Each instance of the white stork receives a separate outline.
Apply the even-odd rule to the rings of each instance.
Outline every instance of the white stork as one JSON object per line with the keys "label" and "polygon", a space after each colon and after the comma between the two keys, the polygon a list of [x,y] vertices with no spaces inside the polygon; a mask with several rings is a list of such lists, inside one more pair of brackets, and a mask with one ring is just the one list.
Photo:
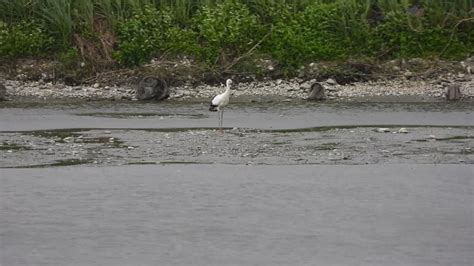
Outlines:
{"label": "white stork", "polygon": [[219,127],[222,128],[224,107],[229,103],[230,93],[232,81],[231,79],[227,79],[226,84],[226,88],[225,92],[214,97],[211,102],[210,105],[209,111],[214,112],[218,112],[218,115]]}

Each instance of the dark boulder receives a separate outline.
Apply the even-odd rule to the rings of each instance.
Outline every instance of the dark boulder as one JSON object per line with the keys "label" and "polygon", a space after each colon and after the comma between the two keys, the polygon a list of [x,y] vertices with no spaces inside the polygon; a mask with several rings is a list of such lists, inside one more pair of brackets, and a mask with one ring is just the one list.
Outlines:
{"label": "dark boulder", "polygon": [[151,76],[147,76],[140,81],[136,90],[136,98],[139,100],[163,100],[169,97],[169,91],[166,82],[162,79],[155,77]]}
{"label": "dark boulder", "polygon": [[69,76],[69,75],[64,77],[64,84],[68,86],[77,86],[81,84],[81,82],[77,80],[77,78],[73,76]]}

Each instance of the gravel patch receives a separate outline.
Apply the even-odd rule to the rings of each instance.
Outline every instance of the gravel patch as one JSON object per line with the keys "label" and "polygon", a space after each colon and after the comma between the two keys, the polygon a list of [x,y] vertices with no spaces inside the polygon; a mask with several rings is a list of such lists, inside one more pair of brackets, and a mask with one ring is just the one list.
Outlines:
{"label": "gravel patch", "polygon": [[0,133],[0,148],[7,152],[0,153],[0,167],[29,167],[49,165],[55,166],[77,164],[112,165],[135,164],[180,164],[201,163],[275,165],[330,164],[372,164],[387,163],[470,164],[474,163],[472,132],[471,128],[436,128],[416,127],[408,128],[390,127],[382,131],[372,127],[342,128],[337,127],[311,131],[296,131],[292,132],[239,129],[226,130],[222,132],[202,129],[177,131],[141,130],[91,130],[75,132],[61,131],[40,131],[17,133]]}
{"label": "gravel patch", "polygon": [[[409,96],[445,99],[446,87],[454,83],[459,84],[464,99],[474,98],[474,76],[462,75],[462,77],[456,76],[431,81],[399,79],[363,82],[358,82],[348,85],[339,85],[331,79],[320,83],[325,87],[328,100],[364,97],[391,96],[405,97]],[[40,81],[29,82],[13,80],[4,81],[8,98],[23,97],[58,98],[73,98],[119,100],[136,100],[134,87],[106,86],[98,83],[85,86],[70,86]],[[276,80],[241,83],[234,85],[233,97],[248,97],[279,96],[284,98],[307,99],[309,92],[309,86],[316,80],[304,81],[299,79],[283,80]],[[170,99],[177,100],[199,98],[210,98],[224,91],[224,86],[217,86],[204,85],[196,86],[186,85],[184,86],[170,88]]]}

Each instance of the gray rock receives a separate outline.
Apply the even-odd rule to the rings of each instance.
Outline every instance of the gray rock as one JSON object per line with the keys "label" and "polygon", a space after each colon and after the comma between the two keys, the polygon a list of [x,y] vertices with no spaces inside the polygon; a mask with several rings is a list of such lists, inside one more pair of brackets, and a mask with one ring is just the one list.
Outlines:
{"label": "gray rock", "polygon": [[58,83],[53,86],[56,90],[57,89],[61,90],[66,88],[66,85],[61,83]]}
{"label": "gray rock", "polygon": [[446,94],[446,99],[449,100],[457,100],[461,99],[462,95],[461,93],[460,86],[459,84],[452,84],[447,87]]}
{"label": "gray rock", "polygon": [[401,128],[397,131],[398,133],[407,134],[408,132],[409,131],[405,128]]}
{"label": "gray rock", "polygon": [[301,90],[308,91],[311,89],[311,84],[306,82],[306,83],[301,84],[300,87]]}
{"label": "gray rock", "polygon": [[390,132],[390,129],[388,128],[378,128],[376,131],[380,133],[386,133]]}
{"label": "gray rock", "polygon": [[316,82],[311,85],[311,90],[307,99],[309,100],[316,101],[324,100],[326,99],[326,95],[324,86],[317,82]]}
{"label": "gray rock", "polygon": [[465,68],[467,73],[470,74],[474,74],[474,57],[469,57],[471,58],[468,58],[464,61],[460,62],[463,67]]}
{"label": "gray rock", "polygon": [[6,88],[1,82],[0,84],[0,101],[2,101],[6,99]]}

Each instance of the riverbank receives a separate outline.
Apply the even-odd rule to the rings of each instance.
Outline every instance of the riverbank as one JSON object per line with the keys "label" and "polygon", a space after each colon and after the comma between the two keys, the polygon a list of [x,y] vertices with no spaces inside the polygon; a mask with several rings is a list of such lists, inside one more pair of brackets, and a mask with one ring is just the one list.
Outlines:
{"label": "riverbank", "polygon": [[233,97],[247,101],[302,99],[307,99],[310,91],[311,83],[320,82],[325,89],[326,99],[346,101],[371,98],[375,99],[388,98],[392,101],[445,101],[447,88],[454,85],[459,86],[463,99],[470,100],[474,99],[474,76],[468,72],[461,62],[438,62],[435,68],[431,62],[412,59],[407,61],[392,61],[370,66],[364,65],[365,69],[349,74],[346,70],[362,64],[346,63],[331,65],[322,63],[309,65],[306,69],[302,69],[297,78],[283,78],[273,73],[258,78],[253,75],[230,75],[214,76],[211,80],[204,78],[205,73],[191,72],[189,62],[178,62],[172,67],[158,63],[152,63],[139,69],[125,69],[114,72],[99,74],[85,81],[70,81],[67,76],[60,79],[55,78],[54,68],[43,62],[25,63],[15,66],[14,70],[7,74],[5,70],[0,73],[6,90],[6,98],[12,100],[23,97],[32,97],[44,99],[62,99],[66,98],[92,100],[136,100],[135,92],[140,78],[147,75],[162,77],[168,82],[170,96],[168,101],[174,101],[198,99],[208,99],[223,91],[223,85],[218,83],[232,77],[235,81]]}
{"label": "riverbank", "polygon": [[[359,98],[381,97],[430,100],[445,100],[446,87],[455,83],[459,85],[464,99],[474,99],[474,78],[463,77],[459,79],[447,80],[440,79],[430,81],[401,79],[360,82],[344,85],[337,84],[332,78],[323,82],[328,100],[347,100]],[[135,100],[135,88],[131,86],[111,86],[98,84],[70,86],[62,84],[54,84],[50,82],[33,81],[27,82],[15,80],[6,80],[4,84],[6,88],[7,99],[14,99],[20,97],[34,97],[50,99],[72,98],[94,100]],[[234,97],[253,99],[265,98],[274,99],[304,99],[308,97],[310,81],[305,82],[300,79],[283,80],[279,79],[265,81],[245,82],[237,84],[233,93]],[[223,86],[204,85],[195,86],[187,85],[170,88],[170,101],[178,100],[201,99],[209,98],[223,91]]]}

